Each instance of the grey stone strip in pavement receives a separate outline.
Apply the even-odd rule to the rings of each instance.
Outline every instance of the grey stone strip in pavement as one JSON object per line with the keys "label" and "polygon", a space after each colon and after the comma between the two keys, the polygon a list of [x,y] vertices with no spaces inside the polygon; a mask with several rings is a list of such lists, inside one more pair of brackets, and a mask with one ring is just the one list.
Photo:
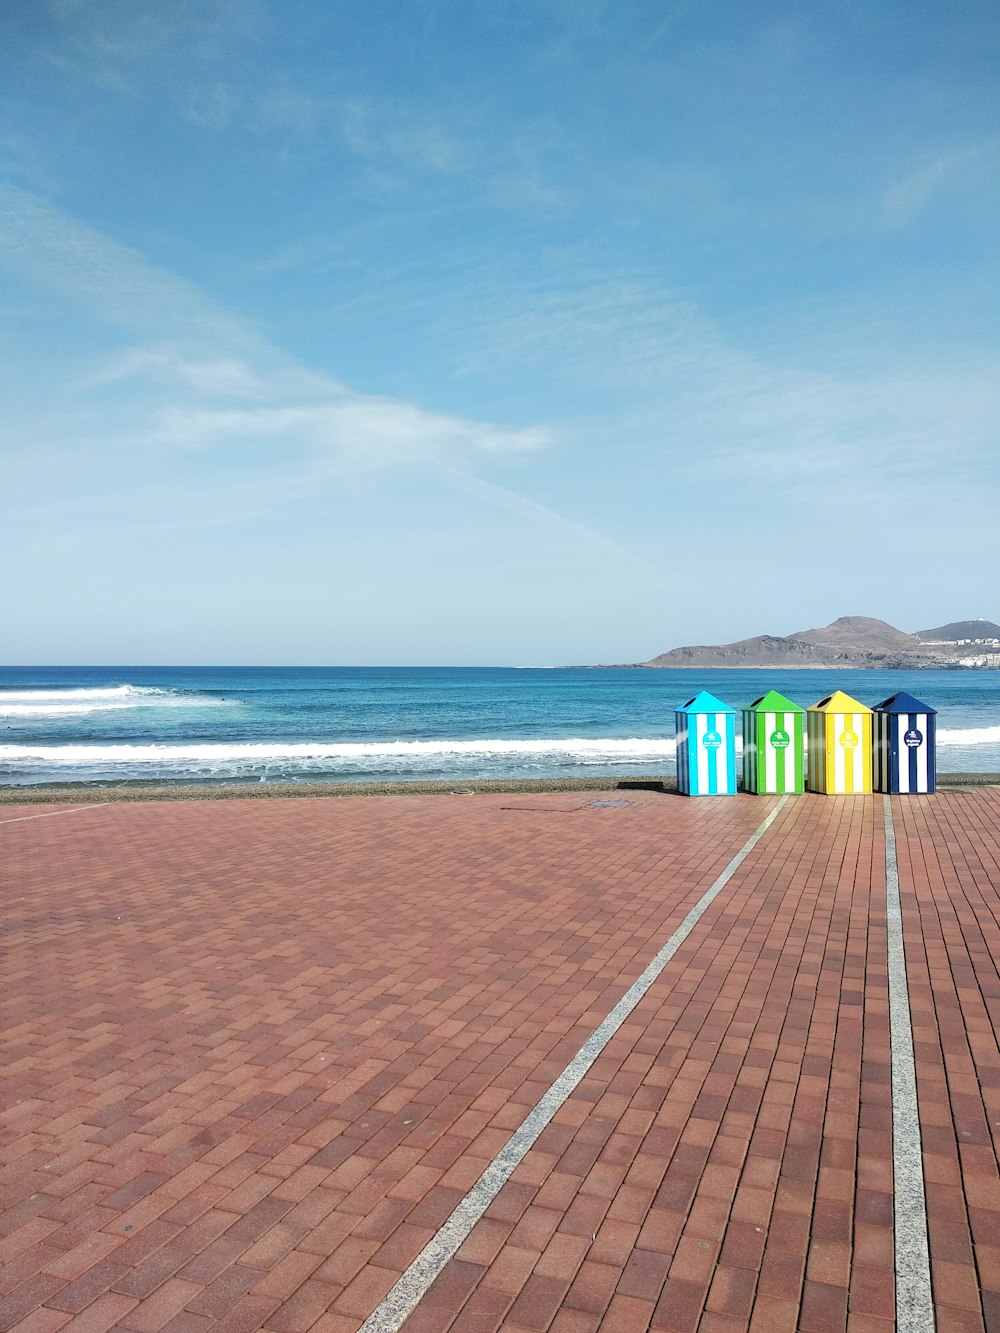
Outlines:
{"label": "grey stone strip in pavement", "polygon": [[909,1002],[895,838],[890,796],[883,796],[885,838],[888,975],[890,1016],[893,1158],[896,1328],[901,1333],[930,1333],[935,1327],[929,1260],[928,1233],[911,1017]]}
{"label": "grey stone strip in pavement", "polygon": [[674,932],[521,1123],[448,1218],[359,1329],[359,1333],[397,1333],[465,1240],[548,1124],[690,934],[699,920],[767,831],[789,799],[784,796],[689,912]]}
{"label": "grey stone strip in pavement", "polygon": [[92,804],[27,816],[19,816],[8,819],[0,819],[0,825],[18,822],[26,822],[30,820],[54,817],[71,813],[105,807],[113,802],[101,802]]}

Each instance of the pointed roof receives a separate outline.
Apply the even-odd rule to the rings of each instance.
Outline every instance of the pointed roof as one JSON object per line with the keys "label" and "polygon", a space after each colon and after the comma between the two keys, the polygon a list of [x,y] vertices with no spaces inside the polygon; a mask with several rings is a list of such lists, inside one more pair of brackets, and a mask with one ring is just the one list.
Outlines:
{"label": "pointed roof", "polygon": [[735,714],[736,710],[723,702],[710,693],[703,690],[685,703],[676,707],[675,712],[691,714]]}
{"label": "pointed roof", "polygon": [[766,694],[755,700],[744,708],[743,712],[779,712],[804,713],[804,709],[775,690],[769,690]]}
{"label": "pointed roof", "polygon": [[864,714],[871,713],[871,709],[840,690],[836,690],[831,694],[808,708],[808,712],[820,712],[828,714]]}
{"label": "pointed roof", "polygon": [[936,714],[937,710],[902,690],[876,705],[874,711],[893,714]]}

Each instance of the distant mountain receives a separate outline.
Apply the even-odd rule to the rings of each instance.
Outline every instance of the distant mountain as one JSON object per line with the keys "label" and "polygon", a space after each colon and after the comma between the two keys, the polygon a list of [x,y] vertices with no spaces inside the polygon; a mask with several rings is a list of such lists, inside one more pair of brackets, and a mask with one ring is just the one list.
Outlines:
{"label": "distant mountain", "polygon": [[[1000,651],[974,647],[971,657],[968,639],[991,639],[993,629],[1000,640],[1000,628],[987,621],[956,622],[939,630],[910,635],[878,619],[850,616],[839,618],[824,628],[805,630],[786,637],[765,634],[727,644],[683,646],[661,654],[640,665],[665,668],[838,668],[905,669],[962,666],[1000,667]],[[977,627],[975,635],[956,632],[970,625]],[[946,631],[956,631],[952,637]]]}
{"label": "distant mountain", "polygon": [[659,655],[642,665],[658,667],[768,667],[776,665],[802,667],[822,667],[832,665],[845,665],[844,656],[797,638],[761,635],[752,638],[721,645],[696,645],[680,647]]}
{"label": "distant mountain", "polygon": [[915,637],[897,629],[882,620],[858,616],[844,616],[824,628],[801,631],[789,636],[793,640],[803,641],[821,648],[855,655],[860,652],[873,652],[879,654],[920,651],[920,645],[915,642]]}
{"label": "distant mountain", "polygon": [[955,622],[933,629],[915,631],[915,637],[922,640],[935,642],[984,641],[1000,641],[1000,625],[984,619],[975,619]]}

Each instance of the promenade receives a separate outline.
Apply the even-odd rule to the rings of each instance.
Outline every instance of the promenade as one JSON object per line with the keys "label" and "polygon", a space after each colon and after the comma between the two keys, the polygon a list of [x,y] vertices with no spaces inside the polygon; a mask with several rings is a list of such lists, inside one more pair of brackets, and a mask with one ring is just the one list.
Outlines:
{"label": "promenade", "polygon": [[3,1164],[0,1174],[0,1329],[182,1331],[490,1333],[494,1330],[869,1333],[937,1327],[943,1333],[1000,1330],[1000,788],[913,797],[686,798],[647,791],[0,807],[0,863],[5,911]]}

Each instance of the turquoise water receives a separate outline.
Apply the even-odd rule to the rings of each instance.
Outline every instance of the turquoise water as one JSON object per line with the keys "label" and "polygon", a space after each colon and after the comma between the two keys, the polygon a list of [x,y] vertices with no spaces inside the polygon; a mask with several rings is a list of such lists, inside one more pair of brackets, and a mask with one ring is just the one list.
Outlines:
{"label": "turquoise water", "polygon": [[938,709],[938,766],[941,772],[1000,772],[1000,671],[822,671],[446,668],[240,668],[0,668],[0,785],[79,781],[145,780],[191,782],[440,779],[615,775],[639,777],[674,773],[673,708],[704,687],[738,708],[773,687],[805,706],[839,688],[870,705],[903,688]]}

